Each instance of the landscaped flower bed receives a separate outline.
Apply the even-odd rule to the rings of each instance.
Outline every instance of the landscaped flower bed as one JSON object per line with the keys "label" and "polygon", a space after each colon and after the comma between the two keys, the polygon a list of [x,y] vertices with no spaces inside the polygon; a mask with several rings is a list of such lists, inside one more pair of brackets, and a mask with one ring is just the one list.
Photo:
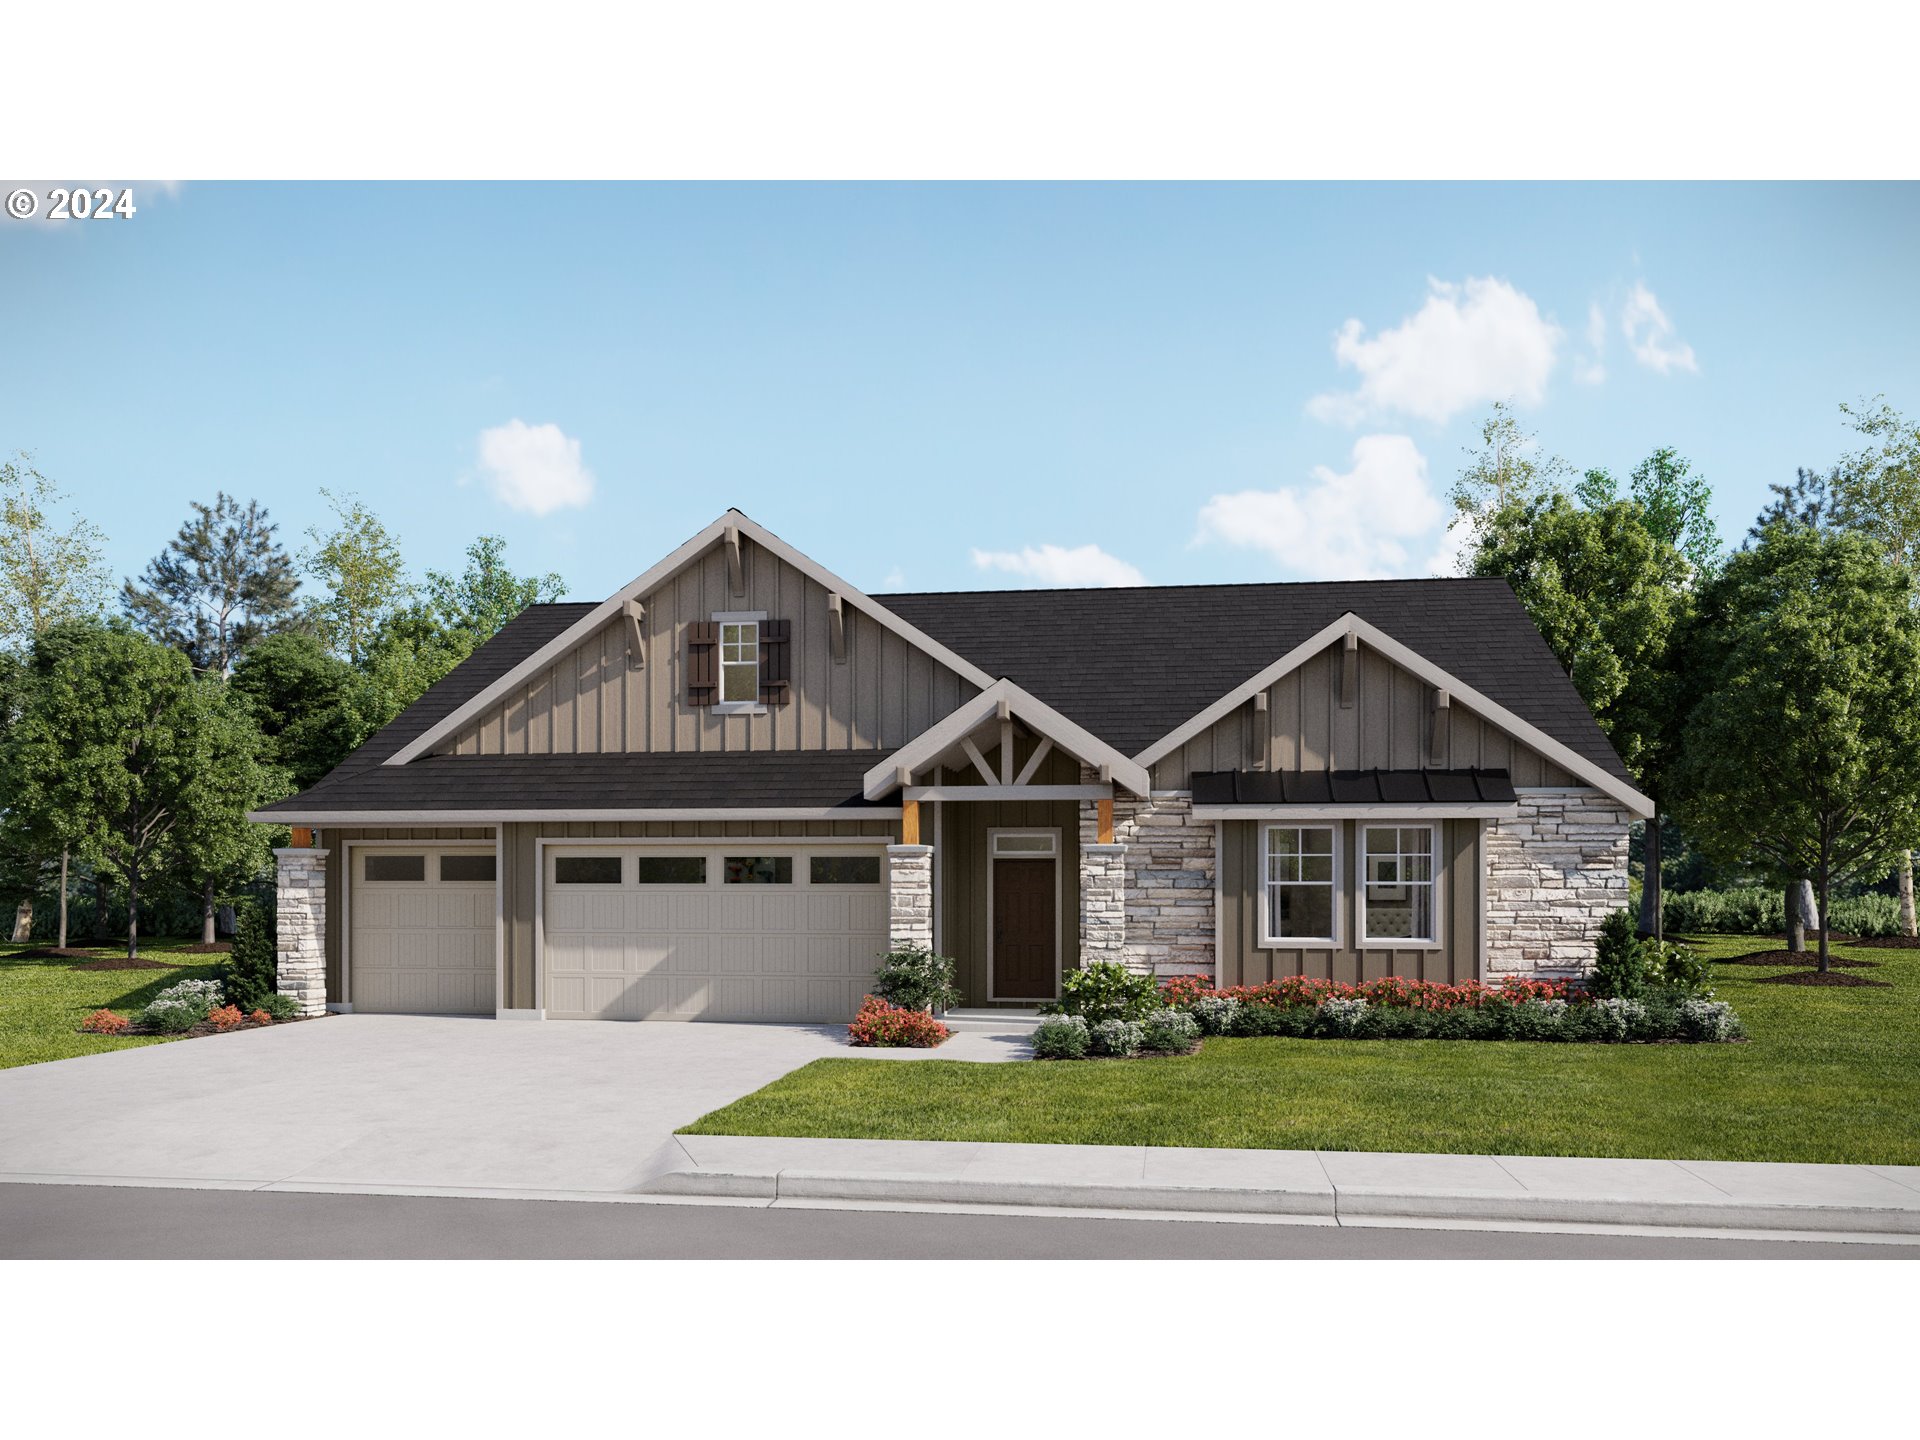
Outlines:
{"label": "landscaped flower bed", "polygon": [[1385,978],[1354,985],[1304,977],[1289,977],[1262,985],[1215,989],[1207,976],[1185,976],[1168,981],[1161,990],[1165,1004],[1191,1014],[1203,1034],[1305,1038],[1508,1040],[1607,1043],[1659,1042],[1710,1043],[1743,1039],[1738,1018],[1728,1004],[1674,989],[1652,990],[1636,998],[1595,997],[1571,982],[1511,978],[1491,987],[1475,980],[1456,985]]}
{"label": "landscaped flower bed", "polygon": [[863,1047],[933,1048],[950,1037],[950,1030],[927,1011],[892,1005],[880,997],[868,995],[848,1028],[850,1045]]}
{"label": "landscaped flower bed", "polygon": [[255,1008],[244,1012],[238,1005],[227,1003],[219,980],[185,980],[164,990],[131,1019],[107,1008],[89,1014],[79,1027],[84,1033],[112,1036],[167,1035],[185,1037],[226,1033],[298,1020],[296,1003],[289,997],[270,992],[261,996]]}

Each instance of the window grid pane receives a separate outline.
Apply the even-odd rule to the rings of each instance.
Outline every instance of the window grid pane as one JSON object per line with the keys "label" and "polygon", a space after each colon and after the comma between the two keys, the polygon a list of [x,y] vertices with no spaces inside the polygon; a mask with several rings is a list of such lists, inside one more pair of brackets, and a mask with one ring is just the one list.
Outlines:
{"label": "window grid pane", "polygon": [[1405,939],[1431,943],[1436,937],[1433,877],[1434,830],[1424,827],[1367,828],[1365,832],[1366,857],[1364,905],[1368,939]]}
{"label": "window grid pane", "polygon": [[1267,833],[1268,922],[1273,938],[1332,941],[1335,932],[1334,853],[1333,830],[1329,827],[1269,827]]}

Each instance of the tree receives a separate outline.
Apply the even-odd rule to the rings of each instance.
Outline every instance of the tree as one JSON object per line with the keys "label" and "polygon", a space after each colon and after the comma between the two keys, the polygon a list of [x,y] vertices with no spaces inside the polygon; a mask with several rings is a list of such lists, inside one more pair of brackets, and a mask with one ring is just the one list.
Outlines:
{"label": "tree", "polygon": [[1877,396],[1856,406],[1839,406],[1854,430],[1874,443],[1843,458],[1830,478],[1833,523],[1868,537],[1889,558],[1912,569],[1920,569],[1920,427]]}
{"label": "tree", "polygon": [[212,506],[193,501],[193,514],[162,554],[149,563],[140,585],[127,581],[122,592],[123,609],[145,633],[187,655],[197,670],[226,678],[240,653],[257,640],[292,623],[297,615],[295,596],[299,584],[292,560],[274,537],[277,529],[258,502],[240,503],[221,490]]}
{"label": "tree", "polygon": [[1820,530],[1830,528],[1833,504],[1832,495],[1832,477],[1800,466],[1792,483],[1771,483],[1768,487],[1774,498],[1763,509],[1748,534],[1749,541],[1758,540],[1769,524],[1782,523]]}
{"label": "tree", "polygon": [[429,570],[420,597],[391,616],[375,639],[364,667],[373,683],[376,698],[372,710],[377,727],[404,709],[530,604],[556,601],[565,594],[564,582],[554,572],[539,577],[515,575],[504,563],[505,540],[497,536],[480,536],[466,551],[467,565],[460,575]]}
{"label": "tree", "polygon": [[271,861],[267,830],[247,819],[247,811],[285,792],[284,780],[266,761],[267,742],[254,723],[251,703],[234,688],[210,677],[195,681],[192,692],[198,759],[177,799],[177,816],[169,847],[182,881],[202,902],[202,943],[215,941],[217,907],[223,891],[258,876]]}
{"label": "tree", "polygon": [[186,656],[119,625],[70,622],[54,627],[35,644],[31,662],[34,680],[8,748],[10,799],[32,817],[57,817],[73,838],[73,848],[110,867],[127,885],[127,956],[137,957],[139,887],[165,868],[176,824],[200,777],[220,757],[210,753],[206,712]]}
{"label": "tree", "polygon": [[376,699],[371,681],[331,653],[313,635],[289,631],[263,639],[248,650],[236,666],[229,685],[250,704],[254,721],[268,742],[267,756],[291,790],[304,790],[331,771],[371,735],[376,726]]}
{"label": "tree", "polygon": [[1889,563],[1878,546],[1860,535],[1775,523],[1752,546],[1736,554],[1705,592],[1688,640],[1689,684],[1698,698],[1685,718],[1681,754],[1673,772],[1676,807],[1694,840],[1715,859],[1758,861],[1781,885],[1812,877],[1820,916],[1819,969],[1828,970],[1832,884],[1851,876],[1884,875],[1920,822],[1920,776],[1911,761],[1920,740],[1920,623],[1911,571]]}
{"label": "tree", "polygon": [[[33,468],[25,452],[0,465],[0,650],[25,649],[58,623],[97,614],[104,605],[111,577],[102,555],[103,535],[87,518],[76,517],[62,529],[49,522],[48,511],[66,498],[49,479]],[[18,856],[12,869],[17,882],[24,881],[27,894],[20,912],[31,927],[32,899],[42,867],[42,852]],[[44,827],[39,842],[60,850],[58,946],[66,947],[69,854]],[[17,845],[34,839],[14,822],[8,839]]]}
{"label": "tree", "polygon": [[1631,476],[1631,493],[1643,508],[1648,530],[1684,555],[1696,576],[1709,576],[1717,566],[1722,546],[1710,509],[1711,491],[1704,478],[1691,474],[1690,464],[1670,447],[1660,447],[1636,467]]}
{"label": "tree", "polygon": [[320,492],[332,506],[338,523],[327,533],[314,526],[306,532],[314,547],[301,557],[306,573],[326,586],[328,596],[313,606],[314,618],[327,645],[353,665],[361,664],[380,626],[411,593],[399,547],[376,514],[352,495],[337,495],[323,488]]}
{"label": "tree", "polygon": [[1565,460],[1542,452],[1535,433],[1523,430],[1507,402],[1495,402],[1480,431],[1480,445],[1465,447],[1470,462],[1461,472],[1448,495],[1457,513],[1471,524],[1476,534],[1495,515],[1512,503],[1524,504],[1564,489],[1564,479],[1572,470]]}
{"label": "tree", "polygon": [[0,647],[24,649],[56,623],[98,613],[104,605],[111,575],[102,556],[103,534],[88,519],[76,517],[62,529],[49,522],[48,511],[66,498],[51,481],[31,467],[30,457],[23,452],[12,461],[0,463]]}

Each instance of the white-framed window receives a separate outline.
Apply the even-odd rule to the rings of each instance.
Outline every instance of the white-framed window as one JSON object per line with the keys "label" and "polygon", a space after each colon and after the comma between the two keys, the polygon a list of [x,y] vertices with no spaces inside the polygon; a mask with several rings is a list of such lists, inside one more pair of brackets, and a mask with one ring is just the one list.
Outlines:
{"label": "white-framed window", "polygon": [[1438,943],[1438,893],[1435,881],[1437,827],[1424,825],[1361,825],[1361,869],[1360,926],[1363,943],[1390,946],[1398,944],[1429,945]]}
{"label": "white-framed window", "polygon": [[724,706],[744,705],[757,707],[760,700],[759,616],[718,616],[720,650],[719,703]]}
{"label": "white-framed window", "polygon": [[1263,887],[1266,937],[1269,943],[1331,945],[1338,941],[1338,883],[1337,827],[1325,826],[1270,826],[1265,830]]}

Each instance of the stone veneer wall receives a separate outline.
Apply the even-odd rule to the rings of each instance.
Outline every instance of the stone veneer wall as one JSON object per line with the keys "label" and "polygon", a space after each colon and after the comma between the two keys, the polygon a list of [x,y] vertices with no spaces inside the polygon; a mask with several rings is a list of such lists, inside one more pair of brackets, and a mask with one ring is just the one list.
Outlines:
{"label": "stone veneer wall", "polygon": [[1558,976],[1580,973],[1592,966],[1599,926],[1607,914],[1628,904],[1628,811],[1614,800],[1592,790],[1521,791],[1517,819],[1488,823],[1485,833],[1485,977],[1490,983],[1508,974]]}
{"label": "stone veneer wall", "polygon": [[326,848],[283,848],[274,850],[277,861],[276,927],[277,937],[276,990],[298,1000],[300,1015],[309,1017],[325,1015],[327,1002],[325,943],[326,917]]}
{"label": "stone veneer wall", "polygon": [[888,845],[886,849],[888,865],[890,947],[897,949],[912,946],[933,947],[933,847],[928,845]]}
{"label": "stone veneer wall", "polygon": [[[1216,941],[1215,889],[1217,864],[1215,825],[1193,820],[1190,795],[1158,795],[1144,799],[1116,793],[1114,804],[1114,842],[1125,847],[1125,960],[1132,968],[1162,976],[1214,972]],[[1080,803],[1080,837],[1083,850],[1097,841],[1096,802]],[[1090,782],[1098,777],[1089,769],[1082,778]]]}

